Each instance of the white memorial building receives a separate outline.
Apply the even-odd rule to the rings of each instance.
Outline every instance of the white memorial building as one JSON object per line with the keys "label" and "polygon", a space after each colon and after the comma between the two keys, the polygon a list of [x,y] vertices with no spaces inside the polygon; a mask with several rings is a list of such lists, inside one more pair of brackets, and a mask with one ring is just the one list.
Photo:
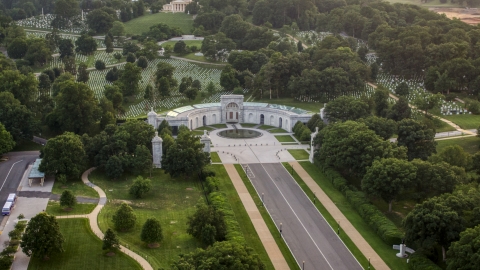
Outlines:
{"label": "white memorial building", "polygon": [[306,122],[311,118],[312,114],[304,110],[288,106],[266,103],[244,102],[244,95],[221,95],[221,103],[213,103],[199,104],[186,106],[175,109],[162,116],[152,111],[148,113],[148,123],[156,129],[160,124],[164,120],[168,121],[170,126],[175,130],[180,126],[184,125],[193,130],[202,126],[224,123],[248,123],[263,124],[282,128],[291,133],[293,127],[297,121]]}
{"label": "white memorial building", "polygon": [[161,11],[168,12],[185,12],[186,6],[192,2],[192,0],[174,0],[167,4],[163,5],[163,10]]}

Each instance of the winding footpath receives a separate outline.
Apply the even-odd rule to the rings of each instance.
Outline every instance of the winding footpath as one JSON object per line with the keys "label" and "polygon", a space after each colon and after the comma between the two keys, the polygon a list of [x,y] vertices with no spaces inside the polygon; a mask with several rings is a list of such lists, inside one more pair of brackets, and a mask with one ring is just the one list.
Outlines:
{"label": "winding footpath", "polygon": [[[56,216],[56,218],[60,219],[69,218],[85,218],[89,219],[90,227],[94,234],[102,240],[104,236],[98,225],[98,215],[106,203],[107,199],[105,192],[100,188],[92,183],[88,180],[88,176],[95,168],[94,166],[86,171],[82,175],[82,179],[83,183],[96,190],[100,198],[98,204],[95,208],[90,214],[82,215]],[[129,256],[139,263],[143,269],[148,270],[153,270],[153,268],[147,261],[147,260],[139,255],[123,246],[120,246],[120,251]]]}

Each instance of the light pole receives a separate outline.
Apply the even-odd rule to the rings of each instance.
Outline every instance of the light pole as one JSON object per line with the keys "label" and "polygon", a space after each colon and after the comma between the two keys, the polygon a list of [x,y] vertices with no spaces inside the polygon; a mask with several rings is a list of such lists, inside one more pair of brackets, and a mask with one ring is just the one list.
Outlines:
{"label": "light pole", "polygon": [[338,221],[337,235],[338,234],[339,236],[340,230],[339,232],[340,228],[340,221]]}
{"label": "light pole", "polygon": [[305,266],[305,261],[303,261],[302,264],[302,270],[304,270],[305,269],[304,264]]}
{"label": "light pole", "polygon": [[368,269],[370,269],[370,264],[371,266],[370,261],[370,256],[368,259]]}
{"label": "light pole", "polygon": [[280,233],[282,236],[282,223],[280,223]]}

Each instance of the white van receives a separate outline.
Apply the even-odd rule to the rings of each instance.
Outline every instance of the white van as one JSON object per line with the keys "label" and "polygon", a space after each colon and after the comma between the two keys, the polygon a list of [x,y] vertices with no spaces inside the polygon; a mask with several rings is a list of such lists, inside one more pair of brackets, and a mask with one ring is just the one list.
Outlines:
{"label": "white van", "polygon": [[11,202],[6,202],[2,209],[2,214],[3,216],[8,215],[10,215],[11,211],[13,208],[13,203]]}
{"label": "white van", "polygon": [[12,202],[13,205],[16,203],[17,197],[15,193],[10,193],[8,196],[6,203],[7,202]]}

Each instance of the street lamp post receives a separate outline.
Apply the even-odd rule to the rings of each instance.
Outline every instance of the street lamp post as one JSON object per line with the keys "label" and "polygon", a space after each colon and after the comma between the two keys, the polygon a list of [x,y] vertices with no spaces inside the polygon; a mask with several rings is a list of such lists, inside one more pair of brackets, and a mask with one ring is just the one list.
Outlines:
{"label": "street lamp post", "polygon": [[280,223],[280,233],[282,236],[282,223]]}
{"label": "street lamp post", "polygon": [[303,261],[302,264],[302,270],[304,270],[305,269],[304,264],[305,266],[305,261]]}
{"label": "street lamp post", "polygon": [[337,235],[338,234],[339,236],[340,230],[340,221],[338,221]]}
{"label": "street lamp post", "polygon": [[371,266],[370,261],[370,256],[368,259],[368,269],[370,269],[370,264]]}

